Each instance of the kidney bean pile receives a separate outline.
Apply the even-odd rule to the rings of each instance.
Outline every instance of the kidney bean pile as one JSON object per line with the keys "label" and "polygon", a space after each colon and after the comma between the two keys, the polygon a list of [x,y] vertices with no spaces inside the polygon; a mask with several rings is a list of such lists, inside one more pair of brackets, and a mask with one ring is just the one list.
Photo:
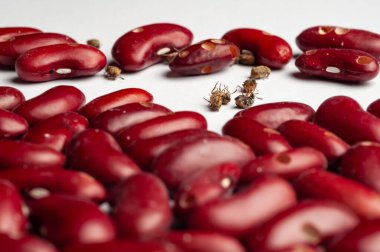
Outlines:
{"label": "kidney bean pile", "polygon": [[[122,252],[126,251],[161,252],[380,252],[380,99],[373,101],[366,110],[355,100],[346,96],[329,97],[315,110],[307,104],[289,101],[263,104],[242,110],[225,123],[220,134],[208,130],[206,117],[194,111],[175,111],[155,102],[152,94],[140,88],[127,88],[103,95],[87,102],[84,92],[73,86],[59,85],[27,100],[19,89],[6,86],[0,86],[0,247],[2,251],[45,252]],[[292,50],[285,40],[258,29],[242,28],[229,31],[221,38],[214,38],[191,44],[192,34],[187,28],[174,24],[161,23],[143,26],[129,31],[117,40],[112,50],[114,59],[124,71],[139,71],[159,62],[167,61],[171,70],[180,75],[193,75],[214,73],[247,57],[253,57],[256,63],[275,68],[283,68],[292,58]],[[27,27],[0,28],[0,64],[4,67],[14,67],[22,80],[40,82],[62,78],[93,75],[106,67],[106,56],[95,47],[79,44],[67,36]],[[380,36],[367,31],[328,26],[308,28],[297,37],[297,45],[306,52],[296,59],[296,65],[303,73],[339,81],[360,82],[374,78],[379,70]]]}

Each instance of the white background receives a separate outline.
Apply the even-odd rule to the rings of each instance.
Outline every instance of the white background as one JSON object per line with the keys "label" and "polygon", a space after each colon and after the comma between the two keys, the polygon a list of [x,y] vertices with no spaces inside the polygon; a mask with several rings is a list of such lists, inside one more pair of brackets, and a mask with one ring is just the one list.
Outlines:
{"label": "white background", "polygon": [[[194,33],[194,42],[209,38],[219,38],[228,30],[241,27],[250,27],[264,30],[282,37],[290,43],[296,55],[300,52],[294,43],[295,37],[303,30],[314,25],[333,25],[365,29],[380,33],[380,2],[376,0],[367,1],[363,0],[329,0],[306,1],[298,0],[265,0],[261,1],[203,0],[172,1],[166,0],[117,0],[113,1],[79,0],[54,1],[50,0],[19,0],[7,1],[3,0],[0,9],[0,26],[29,26],[39,28],[44,31],[64,33],[82,43],[91,38],[99,38],[102,43],[101,49],[111,60],[110,51],[115,40],[129,30],[147,24],[158,22],[173,22],[187,27]],[[168,76],[169,68],[165,65],[156,65],[137,73],[124,75],[124,80],[109,81],[102,76],[103,72],[94,77],[54,81],[38,84],[24,84],[17,80],[15,72],[0,70],[0,85],[14,86],[24,92],[26,97],[30,98],[56,85],[74,85],[84,92],[88,101],[96,97],[122,88],[135,87],[146,89],[154,95],[156,103],[164,105],[173,110],[193,110],[201,113],[207,118],[210,129],[219,132],[224,123],[238,111],[232,104],[225,106],[218,112],[209,111],[203,97],[207,98],[210,91],[216,82],[228,85],[232,91],[247,78],[251,68],[242,66],[233,66],[224,71],[205,76],[175,78]],[[380,97],[380,77],[362,85],[348,85],[326,81],[295,77],[294,74],[298,72],[292,60],[284,69],[273,72],[269,79],[259,82],[258,89],[261,100],[256,100],[255,104],[279,101],[297,101],[307,103],[316,109],[323,100],[334,95],[347,95],[356,99],[365,107],[371,102]]]}

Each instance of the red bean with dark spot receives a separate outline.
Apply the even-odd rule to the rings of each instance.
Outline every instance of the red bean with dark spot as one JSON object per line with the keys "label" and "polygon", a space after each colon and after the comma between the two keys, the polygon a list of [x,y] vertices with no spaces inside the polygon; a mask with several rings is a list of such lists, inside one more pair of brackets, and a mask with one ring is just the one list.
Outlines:
{"label": "red bean with dark spot", "polygon": [[353,144],[363,141],[371,141],[380,142],[380,119],[370,114],[362,109],[358,102],[351,98],[346,96],[334,96],[324,101],[319,107],[315,115],[315,123],[324,128],[334,133],[348,143]]}
{"label": "red bean with dark spot", "polygon": [[116,202],[113,212],[113,218],[120,238],[121,237],[132,239],[150,239],[161,235],[168,231],[172,221],[172,214],[169,203],[169,196],[164,184],[156,176],[146,173],[140,173],[125,179],[117,188],[115,203]]}
{"label": "red bean with dark spot", "polygon": [[6,86],[0,86],[0,109],[8,110],[10,111],[12,110],[25,101],[25,97],[21,91],[15,88]]}
{"label": "red bean with dark spot", "polygon": [[193,36],[190,30],[180,25],[168,23],[155,23],[136,28],[126,33],[117,40],[113,46],[112,51],[112,56],[121,67],[123,69],[127,71],[138,71],[164,60],[162,54],[166,53],[175,52],[191,44]]}
{"label": "red bean with dark spot", "polygon": [[19,56],[25,52],[31,49],[39,47],[57,44],[61,44],[76,43],[75,40],[65,35],[56,33],[36,33],[14,37],[13,39],[4,42],[0,42],[0,65],[11,67],[14,67],[16,61]]}
{"label": "red bean with dark spot", "polygon": [[42,146],[35,144],[22,141],[6,140],[0,140],[0,169],[6,169],[19,167],[24,168],[31,168],[46,169],[62,167],[66,158],[61,153],[47,147]]}
{"label": "red bean with dark spot", "polygon": [[0,30],[0,42],[3,42],[14,39],[15,37],[30,34],[37,33],[41,33],[42,31],[38,29],[30,27],[1,27]]}
{"label": "red bean with dark spot", "polygon": [[196,208],[191,214],[188,220],[189,228],[212,231],[241,238],[245,237],[253,230],[269,220],[278,213],[292,206],[297,202],[295,193],[292,187],[285,180],[275,177],[263,176],[255,181],[248,187],[234,195],[228,198],[216,200]]}
{"label": "red bean with dark spot", "polygon": [[277,131],[271,128],[266,127],[258,122],[250,118],[246,117],[235,117],[227,122],[224,126],[222,130],[223,134],[231,136],[236,138],[249,145],[255,154],[260,155],[283,152],[292,149],[292,148],[284,137]]}
{"label": "red bean with dark spot", "polygon": [[303,198],[307,198],[331,200],[344,204],[353,210],[356,214],[365,219],[375,219],[380,217],[380,194],[364,185],[347,178],[326,171],[318,170],[313,170],[311,171],[307,171],[301,174],[294,182],[294,186],[299,196]]}
{"label": "red bean with dark spot", "polygon": [[314,169],[327,169],[327,161],[324,155],[316,149],[308,147],[299,147],[291,150],[279,153],[265,155],[252,160],[245,165],[242,170],[241,182],[248,183],[253,181],[262,174],[274,174],[290,180],[294,179],[301,173],[307,170]]}
{"label": "red bean with dark spot", "polygon": [[22,117],[12,112],[6,110],[0,109],[0,138],[5,138],[10,139],[17,138],[25,134],[28,129],[28,122]]}
{"label": "red bean with dark spot", "polygon": [[159,156],[157,158],[153,164],[153,170],[165,183],[171,189],[177,188],[184,180],[193,174],[198,171],[205,170],[219,164],[227,162],[235,163],[241,167],[248,163],[248,162],[256,157],[249,147],[240,141],[239,140],[227,137],[213,136],[205,136],[205,137],[186,140],[180,142],[169,148]]}
{"label": "red bean with dark spot", "polygon": [[29,235],[20,237],[15,237],[9,236],[2,234],[0,234],[0,243],[1,249],[4,251],[21,252],[58,252],[58,251],[54,246],[54,245],[45,240],[43,240],[37,237]]}
{"label": "red bean with dark spot", "polygon": [[55,44],[32,49],[20,55],[16,61],[15,66],[16,72],[20,79],[29,82],[43,82],[52,80],[77,77],[90,76],[94,75],[100,71],[106,66],[107,60],[103,52],[92,46],[80,44]]}
{"label": "red bean with dark spot", "polygon": [[122,130],[135,125],[144,121],[155,118],[159,116],[166,115],[172,113],[171,110],[161,105],[147,102],[141,102],[137,103],[132,103],[123,105],[103,112],[93,119],[91,123],[92,127],[101,129],[106,131],[110,133],[115,136],[119,132]]}
{"label": "red bean with dark spot", "polygon": [[142,89],[136,88],[126,88],[109,93],[96,98],[91,101],[83,106],[79,111],[79,112],[91,121],[97,116],[103,112],[126,104],[142,102],[149,102],[153,101],[153,96],[148,92]]}
{"label": "red bean with dark spot", "polygon": [[88,129],[75,136],[69,143],[66,150],[67,163],[66,165],[71,168],[87,172],[104,184],[110,186],[121,181],[134,174],[140,172],[139,167],[126,155],[121,152],[121,148],[113,137],[107,132],[95,129]]}
{"label": "red bean with dark spot", "polygon": [[179,111],[166,115],[165,115],[151,119],[135,125],[126,129],[121,131],[117,136],[117,140],[123,149],[126,149],[138,140],[151,138],[171,133],[177,131],[188,129],[207,129],[207,122],[205,118],[200,114],[196,112],[190,111]]}
{"label": "red bean with dark spot", "polygon": [[238,46],[242,50],[247,50],[253,53],[257,64],[265,65],[269,67],[276,68],[282,68],[291,60],[292,56],[292,50],[290,46],[284,39],[261,30],[249,28],[240,28],[229,31],[223,35],[223,39],[230,41]]}
{"label": "red bean with dark spot", "polygon": [[285,210],[277,215],[251,234],[250,233],[249,242],[250,251],[262,251],[259,249],[266,249],[270,250],[281,249],[302,243],[313,245],[318,245],[324,240],[348,231],[356,226],[359,222],[359,218],[347,208],[337,203],[328,201],[305,201]]}
{"label": "red bean with dark spot", "polygon": [[16,108],[14,112],[25,118],[31,126],[50,117],[66,112],[75,111],[80,108],[85,101],[85,97],[83,93],[77,88],[72,86],[61,85],[52,88],[33,98],[25,101]]}
{"label": "red bean with dark spot", "polygon": [[355,49],[367,52],[375,57],[380,61],[380,35],[369,31],[358,29],[354,29],[342,27],[332,26],[315,26],[307,29],[303,31],[297,36],[296,41],[298,47],[303,51],[319,48],[338,48]]}
{"label": "red bean with dark spot", "polygon": [[176,57],[170,62],[169,66],[172,72],[182,75],[197,75],[208,74],[220,71],[225,68],[235,63],[240,53],[238,47],[232,43],[226,40],[222,39],[208,39],[189,46],[180,51]]}
{"label": "red bean with dark spot", "polygon": [[17,168],[3,171],[0,171],[0,178],[12,182],[19,190],[24,192],[31,198],[38,198],[46,196],[50,194],[56,194],[69,195],[98,202],[104,200],[106,196],[105,188],[96,180],[88,174],[81,172],[61,169],[49,170],[42,170]]}
{"label": "red bean with dark spot", "polygon": [[266,126],[273,129],[277,129],[279,125],[286,121],[294,119],[306,121],[311,121],[313,118],[315,112],[313,108],[306,104],[297,102],[274,102],[255,106],[241,111],[236,114],[235,113],[235,117],[247,117],[253,119]]}
{"label": "red bean with dark spot", "polygon": [[73,243],[83,243],[104,242],[113,240],[115,237],[115,229],[111,220],[105,213],[101,212],[96,204],[85,200],[73,197],[60,195],[51,195],[37,200],[31,201],[29,205],[30,209],[30,219],[38,226],[42,236],[58,246],[64,246]]}
{"label": "red bean with dark spot", "polygon": [[322,49],[315,49],[307,51],[296,59],[295,64],[300,71],[304,74],[319,77],[346,82],[362,82],[370,80],[376,77],[379,71],[379,64],[376,58],[372,56],[372,55],[362,51],[350,49],[345,49],[326,48]]}
{"label": "red bean with dark spot", "polygon": [[369,104],[367,108],[367,112],[368,112],[373,115],[379,118],[380,118],[380,99],[378,99]]}
{"label": "red bean with dark spot", "polygon": [[347,143],[333,133],[313,123],[299,120],[290,120],[283,123],[278,129],[281,134],[286,138],[293,147],[303,147],[307,146],[312,147],[318,150],[324,154],[329,161],[334,161],[340,158],[346,152],[349,147]]}
{"label": "red bean with dark spot", "polygon": [[83,116],[77,113],[73,112],[66,112],[49,118],[42,121],[32,128],[24,135],[23,140],[25,141],[34,143],[51,148],[58,151],[64,151],[66,145],[73,136],[85,130],[88,126],[88,120]]}

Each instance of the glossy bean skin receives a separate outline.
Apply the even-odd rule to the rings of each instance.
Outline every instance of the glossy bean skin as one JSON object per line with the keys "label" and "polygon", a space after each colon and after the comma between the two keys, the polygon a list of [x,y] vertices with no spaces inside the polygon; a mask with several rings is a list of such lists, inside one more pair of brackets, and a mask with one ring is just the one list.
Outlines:
{"label": "glossy bean skin", "polygon": [[235,113],[235,117],[247,117],[255,120],[269,128],[276,129],[284,122],[290,120],[294,119],[308,121],[312,120],[315,112],[313,108],[308,105],[303,103],[293,102],[274,102],[255,106],[241,111],[236,114]]}
{"label": "glossy bean skin", "polygon": [[66,112],[46,119],[40,122],[32,128],[24,135],[23,140],[29,142],[38,144],[42,146],[46,146],[58,151],[64,151],[66,145],[70,140],[73,136],[85,130],[88,126],[88,120],[83,116],[75,112]]}
{"label": "glossy bean skin", "polygon": [[189,46],[180,51],[176,57],[170,62],[169,66],[172,72],[176,73],[180,75],[199,75],[208,74],[220,71],[229,66],[235,63],[241,53],[238,47],[232,43],[226,40],[222,39],[208,39]]}
{"label": "glossy bean skin", "polygon": [[0,109],[8,110],[11,111],[19,105],[25,101],[25,97],[21,91],[15,88],[6,86],[0,86]]}
{"label": "glossy bean skin", "polygon": [[152,94],[142,89],[136,88],[126,88],[109,93],[96,98],[91,101],[83,106],[78,112],[83,115],[91,121],[92,120],[101,113],[116,107],[131,103],[144,102],[152,102],[153,98]]}
{"label": "glossy bean skin", "polygon": [[25,52],[34,48],[50,45],[61,44],[76,43],[75,40],[65,35],[56,33],[32,33],[34,34],[29,34],[15,37],[12,39],[4,42],[0,42],[0,65],[11,67],[14,67],[16,61],[19,56]]}
{"label": "glossy bean skin", "polygon": [[380,119],[368,113],[362,109],[358,102],[351,98],[346,96],[335,96],[329,98],[322,103],[318,108],[315,115],[315,123],[324,128],[336,134],[337,135],[349,144],[354,144],[363,141],[371,141],[380,142]]}
{"label": "glossy bean skin", "polygon": [[357,50],[349,49],[321,48],[323,49],[315,49],[307,51],[296,59],[295,64],[298,69],[304,74],[344,82],[363,82],[368,81],[376,77],[379,71],[379,64],[376,58],[365,52]]}
{"label": "glossy bean skin", "polygon": [[113,217],[118,233],[119,237],[144,240],[153,238],[161,235],[168,231],[172,221],[172,215],[169,203],[169,196],[164,184],[156,176],[146,173],[141,173],[132,176],[123,181],[117,188]]}
{"label": "glossy bean skin", "polygon": [[351,147],[346,153],[343,157],[340,167],[340,171],[342,175],[362,183],[374,189],[380,193],[380,144],[372,142],[361,142]]}
{"label": "glossy bean skin", "polygon": [[339,252],[343,251],[348,252],[372,252],[377,251],[380,246],[380,220],[376,219],[378,220],[374,220],[360,223],[360,224],[350,231],[334,240],[328,247],[327,250],[329,252]]}
{"label": "glossy bean skin", "polygon": [[[240,238],[247,236],[253,230],[270,219],[278,213],[294,205],[297,201],[295,193],[292,187],[284,180],[277,177],[263,176],[241,191],[231,197],[210,202],[197,208],[193,211],[188,219],[188,223],[191,228],[212,231]],[[268,197],[270,197],[271,201],[267,201]]]}
{"label": "glossy bean skin", "polygon": [[50,241],[59,246],[63,246],[77,242],[81,243],[104,242],[112,240],[115,238],[115,229],[109,217],[104,213],[99,210],[97,205],[85,200],[73,197],[58,195],[52,195],[33,201],[29,203],[30,213],[31,220],[42,230],[43,230],[42,235]]}
{"label": "glossy bean skin", "polygon": [[116,137],[117,133],[124,129],[145,121],[151,119],[155,118],[159,116],[166,115],[173,112],[171,110],[161,105],[147,102],[140,102],[138,103],[132,103],[123,105],[103,112],[93,119],[91,123],[92,127],[101,129],[106,131],[110,133]]}
{"label": "glossy bean skin", "polygon": [[[322,250],[317,247],[309,245],[303,244],[298,244],[296,245],[281,249],[267,249],[259,250],[256,252],[322,252],[325,250]],[[253,251],[255,251],[254,249]]]}
{"label": "glossy bean skin", "polygon": [[356,226],[359,222],[359,218],[347,208],[335,202],[313,200],[315,201],[305,201],[291,207],[280,213],[252,233],[249,238],[249,246],[252,251],[261,251],[260,249],[274,250],[296,245],[301,243],[313,245],[318,245],[324,240],[348,231]]}
{"label": "glossy bean skin", "polygon": [[77,88],[72,86],[60,85],[47,90],[39,95],[24,102],[17,107],[14,112],[25,118],[31,126],[32,126],[41,121],[53,116],[66,112],[75,111],[80,108],[85,101],[85,97],[83,93]]}
{"label": "glossy bean skin", "polygon": [[242,170],[241,182],[248,183],[254,180],[262,174],[274,174],[289,180],[293,180],[300,174],[304,171],[314,169],[321,169],[323,170],[327,168],[327,161],[324,155],[320,152],[313,148],[307,147],[299,147],[291,150],[279,153],[265,155],[252,160],[245,165]]}
{"label": "glossy bean skin", "polygon": [[95,74],[100,71],[106,66],[107,60],[103,52],[92,46],[80,44],[55,44],[32,49],[20,55],[16,61],[15,66],[16,72],[19,78],[28,82],[42,82],[59,79],[96,75]]}
{"label": "glossy bean skin", "polygon": [[190,139],[200,138],[210,136],[217,136],[218,134],[214,132],[208,131],[204,129],[188,129],[186,130],[182,130],[151,138],[139,140],[134,143],[127,148],[122,151],[126,152],[143,170],[151,170],[154,160],[166,150],[169,148],[182,141],[186,141]]}
{"label": "glossy bean skin", "polygon": [[314,170],[310,171],[307,171],[301,174],[293,183],[298,195],[302,198],[307,198],[331,200],[338,202],[347,206],[353,210],[358,216],[364,219],[375,219],[380,217],[380,194],[364,185],[354,181],[326,171],[318,170]]}
{"label": "glossy bean skin", "polygon": [[22,252],[58,252],[58,251],[54,246],[54,245],[45,240],[43,240],[37,237],[29,235],[20,237],[12,237],[2,234],[0,236],[0,245],[3,251]]}
{"label": "glossy bean skin", "polygon": [[169,188],[173,189],[178,187],[182,181],[195,172],[213,167],[213,166],[227,162],[235,163],[240,166],[243,166],[251,160],[255,158],[255,154],[250,149],[247,145],[236,139],[226,137],[214,136],[208,136],[206,137],[191,139],[181,142],[169,148],[164,152],[154,161],[152,169],[165,183]]}
{"label": "glossy bean skin", "polygon": [[1,27],[0,30],[0,42],[4,42],[12,39],[15,37],[24,35],[28,34],[37,33],[41,33],[42,31],[38,29],[30,27]]}
{"label": "glossy bean skin", "polygon": [[160,49],[167,48],[172,52],[183,48],[187,46],[191,43],[193,36],[190,30],[182,26],[168,23],[155,23],[136,28],[126,33],[117,40],[113,46],[112,51],[112,56],[121,67],[126,71],[139,71],[152,65],[162,61],[164,58],[159,53]]}
{"label": "glossy bean skin", "polygon": [[367,52],[374,56],[378,59],[380,59],[380,35],[369,31],[359,29],[355,29],[333,26],[315,26],[304,30],[297,36],[296,41],[298,47],[303,51],[319,48],[338,48],[355,49]]}
{"label": "glossy bean skin", "polygon": [[104,200],[106,196],[105,188],[96,180],[88,174],[82,172],[66,170],[62,169],[48,170],[24,169],[19,168],[17,169],[13,169],[2,171],[0,171],[0,179],[8,180],[12,183],[21,191],[25,192],[31,198],[37,198],[51,194],[69,195],[98,202]]}
{"label": "glossy bean skin", "polygon": [[15,237],[18,237],[22,235],[26,232],[27,224],[27,218],[23,212],[23,200],[16,187],[8,181],[0,179],[0,184],[0,233]]}
{"label": "glossy bean skin", "polygon": [[223,35],[223,38],[235,44],[242,50],[249,50],[254,54],[257,64],[265,65],[272,68],[282,68],[291,60],[292,56],[292,50],[289,44],[283,39],[277,36],[273,35],[261,30],[249,28],[240,28],[229,31]]}
{"label": "glossy bean skin", "polygon": [[8,169],[17,167],[24,168],[49,169],[63,167],[65,160],[64,155],[58,152],[47,147],[41,146],[23,141],[5,140],[0,140],[0,169]]}
{"label": "glossy bean skin", "polygon": [[113,137],[107,132],[95,129],[87,129],[76,136],[70,141],[66,149],[67,165],[68,167],[86,172],[104,184],[111,185],[120,182],[124,179],[140,171],[138,166],[126,155],[122,153],[120,147]]}
{"label": "glossy bean skin", "polygon": [[227,122],[222,129],[223,134],[231,136],[236,138],[240,140],[250,146],[254,153],[258,155],[258,156],[262,155],[282,152],[290,150],[292,148],[284,137],[277,131],[271,128],[265,127],[265,126],[250,118],[246,117],[235,117]]}
{"label": "glossy bean skin", "polygon": [[369,104],[366,111],[371,114],[379,118],[380,118],[380,99],[378,99]]}
{"label": "glossy bean skin", "polygon": [[28,122],[22,117],[12,112],[6,110],[0,109],[0,138],[7,139],[12,139],[17,138],[25,134],[28,129]]}
{"label": "glossy bean skin", "polygon": [[124,130],[119,133],[116,138],[119,143],[123,149],[126,149],[138,140],[147,139],[171,133],[177,131],[188,129],[207,129],[207,122],[205,118],[200,114],[196,112],[190,111],[179,111],[166,115],[165,115],[151,119],[135,125]]}
{"label": "glossy bean skin", "polygon": [[349,147],[347,143],[333,133],[329,131],[324,129],[313,123],[299,120],[289,120],[280,125],[278,129],[280,133],[284,136],[293,147],[303,147],[307,146],[312,147],[318,150],[324,154],[329,161],[334,161],[340,158],[346,152]]}

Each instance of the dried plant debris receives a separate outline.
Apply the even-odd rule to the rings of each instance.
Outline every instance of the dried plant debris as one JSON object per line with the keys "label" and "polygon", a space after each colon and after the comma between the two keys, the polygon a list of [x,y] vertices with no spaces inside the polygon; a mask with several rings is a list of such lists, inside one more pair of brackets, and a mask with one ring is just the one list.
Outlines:
{"label": "dried plant debris", "polygon": [[105,77],[110,80],[116,80],[118,78],[124,79],[121,76],[122,71],[123,70],[116,66],[114,66],[110,65],[106,67],[105,73]]}
{"label": "dried plant debris", "polygon": [[94,46],[92,47],[100,48],[100,40],[98,39],[91,39],[87,40],[87,45]]}
{"label": "dried plant debris", "polygon": [[255,80],[268,78],[271,73],[271,69],[269,67],[262,65],[258,65],[260,66],[256,66],[251,69],[251,73],[250,78]]}
{"label": "dried plant debris", "polygon": [[231,99],[231,93],[228,89],[227,86],[223,86],[223,89],[220,83],[216,83],[214,87],[211,92],[209,100],[205,100],[209,102],[209,106],[210,110],[215,111],[219,111],[220,107],[229,103]]}
{"label": "dried plant debris", "polygon": [[254,65],[255,63],[255,58],[252,52],[247,50],[242,50],[238,59],[238,63],[244,65]]}
{"label": "dried plant debris", "polygon": [[241,109],[245,109],[253,105],[255,97],[254,93],[248,96],[244,94],[240,94],[242,95],[238,95],[235,99],[235,103],[237,108]]}

